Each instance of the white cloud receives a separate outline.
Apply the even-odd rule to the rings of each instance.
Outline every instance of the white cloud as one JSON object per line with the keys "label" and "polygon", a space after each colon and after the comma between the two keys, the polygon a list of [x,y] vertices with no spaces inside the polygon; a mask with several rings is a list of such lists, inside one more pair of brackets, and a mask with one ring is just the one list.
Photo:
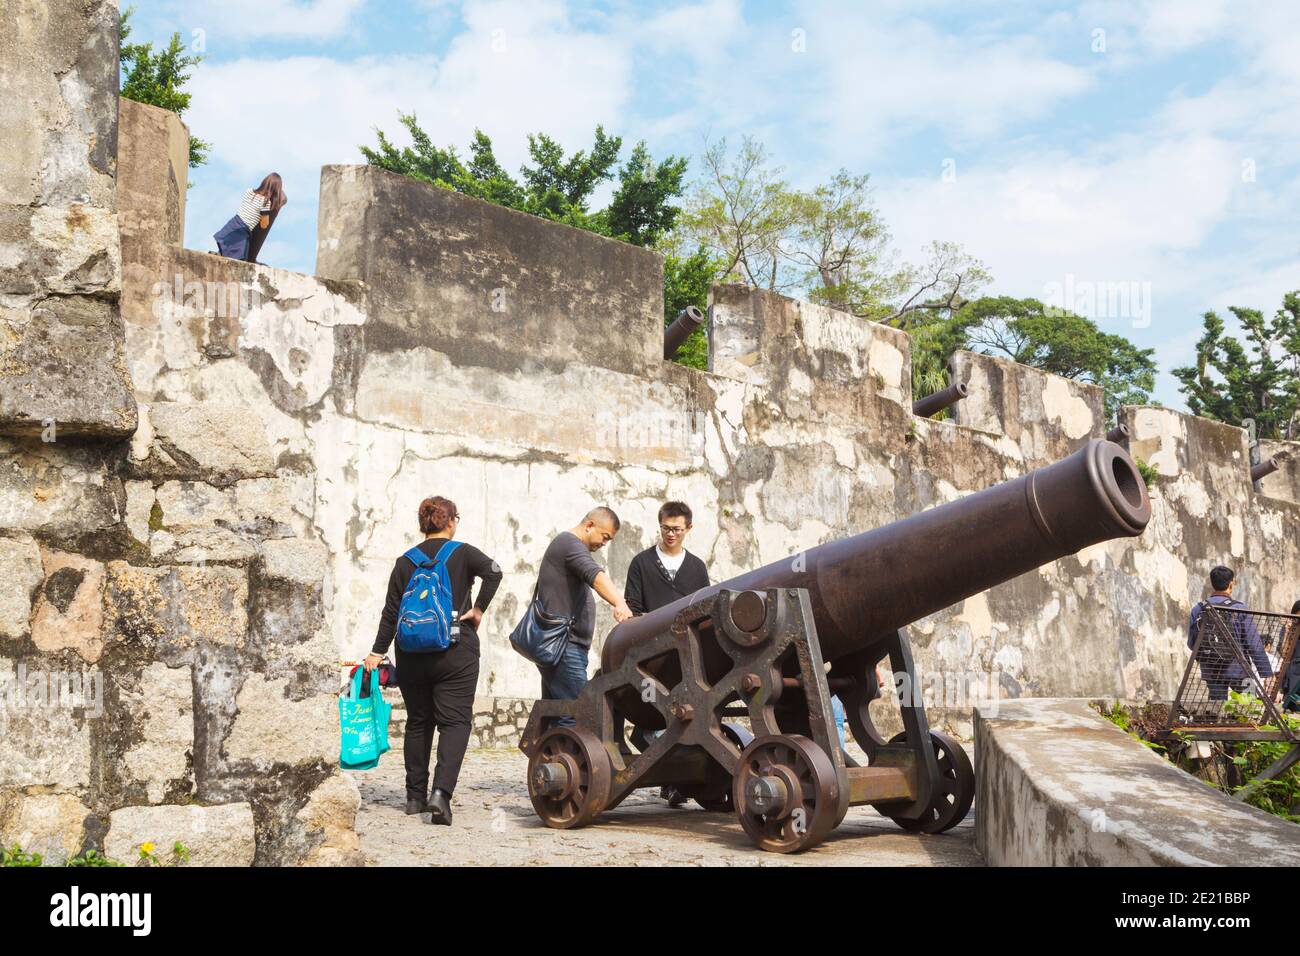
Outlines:
{"label": "white cloud", "polygon": [[[630,86],[628,57],[607,37],[572,28],[559,3],[492,3],[465,9],[467,29],[452,40],[444,57],[416,54],[360,57],[348,60],[319,56],[249,58],[206,64],[194,75],[192,104],[185,118],[197,135],[214,143],[212,166],[202,172],[191,198],[209,213],[213,226],[190,217],[189,242],[208,249],[208,236],[233,212],[239,190],[253,185],[272,169],[282,174],[292,208],[305,219],[300,229],[284,217],[277,223],[276,240],[314,230],[320,167],[326,164],[363,162],[358,146],[374,144],[376,126],[400,146],[409,141],[398,121],[398,112],[414,112],[436,144],[466,147],[476,126],[492,137],[499,161],[512,170],[526,160],[526,134],[544,130],[570,149],[589,148],[595,125],[621,117]],[[308,242],[293,263],[309,269],[315,242]],[[255,89],[256,97],[237,93]]]}
{"label": "white cloud", "polygon": [[1069,271],[1098,279],[1122,279],[1153,271],[1159,260],[1195,249],[1226,214],[1238,183],[1235,153],[1223,143],[1209,137],[1152,144],[1127,136],[1089,154],[1019,153],[994,157],[969,169],[958,166],[955,182],[943,182],[936,167],[934,176],[885,183],[878,187],[882,209],[903,248],[918,248],[933,237],[957,240],[989,264],[1000,285],[1008,284],[1026,294]]}
{"label": "white cloud", "polygon": [[662,10],[645,20],[639,18],[621,25],[631,39],[644,45],[650,50],[668,59],[659,61],[666,76],[678,75],[684,79],[703,62],[712,58],[737,38],[737,34],[745,30],[745,20],[738,0],[703,0],[703,2],[683,5]]}
{"label": "white cloud", "polygon": [[1232,24],[1231,12],[1226,0],[1155,0],[1144,5],[1144,19],[1139,28],[1146,45],[1158,52],[1181,51],[1212,40]]}
{"label": "white cloud", "polygon": [[183,19],[193,27],[209,31],[208,44],[230,41],[241,43],[246,39],[261,38],[324,40],[340,36],[351,28],[368,0],[188,0],[178,11],[183,9]]}
{"label": "white cloud", "polygon": [[808,97],[807,106],[843,142],[867,147],[875,156],[891,147],[891,139],[903,134],[934,127],[953,139],[985,139],[1019,123],[1047,116],[1060,101],[1087,91],[1094,82],[1087,70],[1047,55],[1035,37],[942,32],[930,23],[918,19],[888,20],[821,10],[808,23],[808,52],[824,68],[816,92]]}
{"label": "white cloud", "polygon": [[[595,123],[619,117],[628,88],[628,65],[616,47],[601,37],[569,30],[554,5],[495,4],[466,11],[470,28],[453,40],[444,59],[423,55],[364,57],[350,60],[305,56],[276,59],[244,59],[206,66],[195,75],[193,104],[187,117],[193,128],[215,144],[215,155],[251,179],[272,168],[297,178],[312,178],[322,164],[361,162],[358,145],[374,145],[374,127],[384,129],[396,143],[407,142],[397,112],[413,112],[437,144],[464,147],[476,126],[489,133],[506,165],[516,165],[525,158],[526,134],[543,129],[571,148],[589,145]],[[256,97],[230,95],[235,89],[258,90]]]}

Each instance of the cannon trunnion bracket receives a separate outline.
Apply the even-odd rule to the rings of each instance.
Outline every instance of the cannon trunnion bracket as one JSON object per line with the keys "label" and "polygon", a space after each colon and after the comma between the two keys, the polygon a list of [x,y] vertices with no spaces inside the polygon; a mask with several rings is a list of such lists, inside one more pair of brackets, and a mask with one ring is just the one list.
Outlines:
{"label": "cannon trunnion bracket", "polygon": [[[974,771],[959,743],[931,730],[920,702],[901,701],[904,732],[886,743],[872,725],[867,706],[879,693],[875,666],[888,655],[891,669],[916,683],[909,645],[901,630],[869,642],[863,650],[836,661],[829,675],[820,648],[808,590],[800,588],[721,589],[679,611],[668,630],[637,644],[610,673],[598,672],[576,701],[538,700],[520,742],[529,759],[528,790],[535,810],[548,827],[582,827],[639,788],[671,784],[709,809],[732,811],[755,844],[765,850],[792,853],[818,844],[843,820],[850,806],[870,804],[908,830],[935,833],[954,827],[968,812],[974,795]],[[840,748],[832,713],[832,692],[844,702],[853,736],[868,756],[868,767],[857,766]],[[636,720],[631,738],[639,753],[624,740],[626,717]],[[727,719],[747,716],[752,733]],[[553,726],[555,719],[568,717],[574,726]]]}

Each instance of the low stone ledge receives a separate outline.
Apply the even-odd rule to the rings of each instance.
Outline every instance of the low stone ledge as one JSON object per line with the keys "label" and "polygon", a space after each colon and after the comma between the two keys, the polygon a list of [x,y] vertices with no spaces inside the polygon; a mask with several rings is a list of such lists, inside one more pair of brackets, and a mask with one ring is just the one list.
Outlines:
{"label": "low stone ledge", "polygon": [[1243,804],[1188,775],[1102,718],[1085,699],[1024,699],[975,710],[977,847],[990,865],[1079,866],[1222,865],[1294,866],[1300,864],[1300,827]]}
{"label": "low stone ledge", "polygon": [[255,847],[255,830],[253,813],[248,802],[210,806],[186,805],[124,807],[112,812],[104,847],[106,856],[129,865],[139,859],[142,845],[151,843],[157,856],[169,860],[175,843],[182,843],[190,851],[189,866],[249,866],[253,863]]}
{"label": "low stone ledge", "polygon": [[[533,706],[536,700],[529,698],[475,696],[473,726],[469,744],[471,749],[516,749]],[[407,713],[399,692],[389,691],[384,694],[393,707],[389,736],[401,739],[405,733]]]}

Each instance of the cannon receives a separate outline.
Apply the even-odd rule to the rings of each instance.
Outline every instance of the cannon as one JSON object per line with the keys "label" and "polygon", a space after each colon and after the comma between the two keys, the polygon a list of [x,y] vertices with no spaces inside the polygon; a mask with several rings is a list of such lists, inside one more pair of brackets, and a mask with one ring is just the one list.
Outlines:
{"label": "cannon", "polygon": [[1250,470],[1250,479],[1252,483],[1258,482],[1279,470],[1279,464],[1278,457],[1274,456],[1264,460],[1252,466]]}
{"label": "cannon", "polygon": [[968,396],[968,388],[966,384],[960,382],[952,384],[946,388],[913,402],[913,414],[918,417],[929,418],[954,405]]}
{"label": "cannon", "polygon": [[1124,444],[1128,442],[1131,436],[1131,431],[1127,425],[1123,423],[1118,423],[1106,433],[1106,440],[1119,444]]}
{"label": "cannon", "polygon": [[686,340],[705,320],[705,314],[696,306],[687,306],[675,317],[674,321],[665,328],[664,339],[664,360],[672,360]]}
{"label": "cannon", "polygon": [[[1060,462],[882,527],[824,544],[702,590],[665,607],[616,625],[604,643],[600,669],[575,701],[543,700],[535,703],[519,745],[528,757],[528,788],[533,807],[546,825],[559,828],[584,826],[640,788],[671,784],[707,809],[731,811],[757,847],[776,852],[799,851],[818,844],[843,820],[850,806],[871,805],[909,832],[940,833],[961,822],[973,802],[975,776],[960,744],[929,728],[923,702],[909,694],[899,699],[903,732],[886,741],[874,726],[868,708],[879,692],[875,666],[888,657],[891,670],[919,686],[905,625],[1094,543],[1142,533],[1151,515],[1145,486],[1128,452],[1114,443],[1094,440]],[[840,747],[832,715],[831,694],[841,698],[854,739],[868,757],[861,767]],[[552,725],[557,718],[570,718],[573,726]]]}

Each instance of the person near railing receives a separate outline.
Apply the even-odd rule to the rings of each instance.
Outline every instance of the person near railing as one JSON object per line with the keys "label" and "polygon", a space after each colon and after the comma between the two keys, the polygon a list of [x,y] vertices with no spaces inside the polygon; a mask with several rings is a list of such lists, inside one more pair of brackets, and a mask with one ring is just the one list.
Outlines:
{"label": "person near railing", "polygon": [[1212,653],[1204,645],[1200,651],[1196,650],[1201,618],[1206,606],[1211,605],[1228,608],[1245,609],[1247,605],[1231,597],[1236,575],[1231,568],[1220,565],[1210,571],[1211,596],[1192,608],[1188,631],[1188,648],[1196,651],[1202,678],[1207,687],[1209,700],[1227,700],[1229,691],[1241,692],[1248,688],[1252,677],[1258,682],[1273,675],[1273,668],[1257,629],[1247,615],[1241,615],[1233,624],[1233,634],[1244,654],[1251,669],[1249,673],[1242,667],[1234,656],[1225,661]]}

